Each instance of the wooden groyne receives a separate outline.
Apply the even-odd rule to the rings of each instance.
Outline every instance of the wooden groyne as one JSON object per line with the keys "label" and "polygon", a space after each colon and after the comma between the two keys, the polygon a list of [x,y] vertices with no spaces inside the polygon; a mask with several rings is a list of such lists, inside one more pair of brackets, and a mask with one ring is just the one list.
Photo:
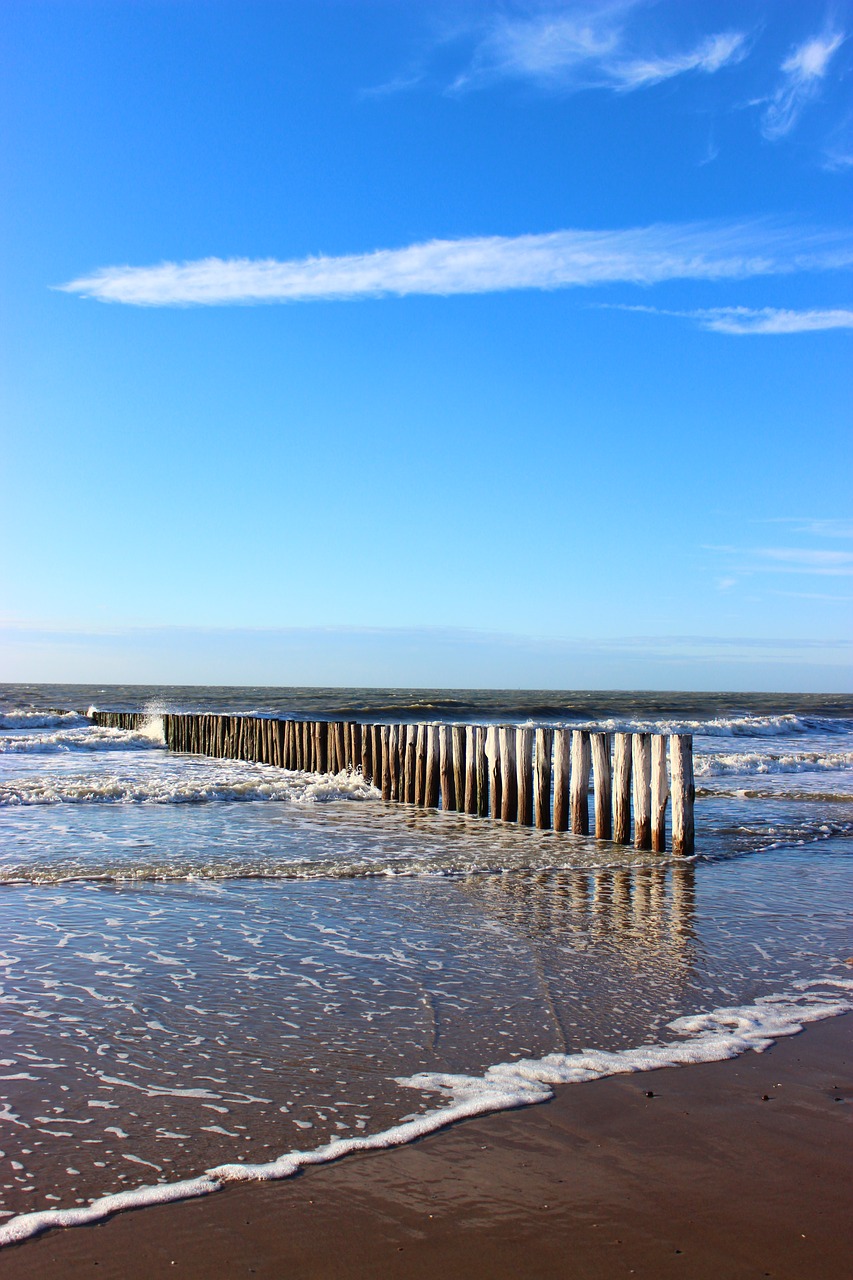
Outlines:
{"label": "wooden groyne", "polygon": [[[262,763],[284,769],[326,774],[354,771],[381,790],[383,799],[421,807],[436,808],[610,840],[642,850],[666,851],[667,809],[671,798],[672,853],[685,856],[694,853],[694,784],[692,734],[616,733],[542,726],[384,723],[294,719],[239,715],[166,713],[162,715],[166,747],[174,751]],[[150,713],[93,711],[94,724],[133,731],[150,719]]]}

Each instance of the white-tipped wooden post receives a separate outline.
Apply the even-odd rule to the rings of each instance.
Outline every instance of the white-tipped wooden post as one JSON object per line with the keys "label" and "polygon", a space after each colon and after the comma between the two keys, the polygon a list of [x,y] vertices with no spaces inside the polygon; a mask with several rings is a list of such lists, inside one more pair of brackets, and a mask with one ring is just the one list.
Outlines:
{"label": "white-tipped wooden post", "polygon": [[487,727],[486,750],[489,774],[490,792],[489,815],[494,819],[500,818],[502,806],[502,777],[500,757],[500,736],[498,726],[492,725]]}
{"label": "white-tipped wooden post", "polygon": [[476,815],[478,810],[477,799],[477,727],[469,724],[465,729],[465,775],[464,798],[464,813],[471,815]]}
{"label": "white-tipped wooden post", "polygon": [[417,725],[416,742],[415,783],[414,803],[422,808],[426,803],[427,742],[427,726],[421,723]]}
{"label": "white-tipped wooden post", "polygon": [[381,780],[382,799],[388,801],[391,797],[391,771],[390,748],[390,726],[384,723],[380,729],[381,757]]}
{"label": "white-tipped wooden post", "polygon": [[416,776],[417,754],[417,725],[407,725],[405,768],[406,784],[405,793],[407,802],[413,805],[416,801]]}
{"label": "white-tipped wooden post", "polygon": [[389,796],[390,800],[399,800],[400,796],[399,741],[399,727],[391,724],[388,728],[388,747],[390,787]]}
{"label": "white-tipped wooden post", "polygon": [[534,733],[531,727],[523,726],[516,729],[516,758],[518,790],[518,820],[521,825],[532,826],[534,819],[533,774],[533,751]]}
{"label": "white-tipped wooden post", "polygon": [[477,726],[475,731],[476,745],[476,758],[477,812],[479,816],[486,817],[489,813],[489,771],[488,760],[486,752],[487,730],[484,726]]}
{"label": "white-tipped wooden post", "polygon": [[594,785],[595,829],[596,838],[609,840],[612,835],[611,756],[611,740],[609,734],[598,732],[591,734],[591,749]]}
{"label": "white-tipped wooden post", "polygon": [[667,736],[655,733],[652,738],[651,810],[651,846],[654,851],[663,853],[666,849],[666,815],[669,790],[667,767]]}
{"label": "white-tipped wooden post", "polygon": [[651,735],[647,733],[633,733],[632,738],[632,756],[634,819],[634,845],[637,850],[651,849]]}
{"label": "white-tipped wooden post", "polygon": [[571,829],[574,834],[589,835],[589,809],[588,798],[591,761],[590,736],[587,731],[575,730],[572,735],[570,801],[571,813]]}
{"label": "white-tipped wooden post", "polygon": [[516,821],[518,816],[518,791],[516,757],[516,733],[515,726],[502,726],[498,729],[500,752],[501,780],[501,818],[505,821]]}
{"label": "white-tipped wooden post", "polygon": [[438,808],[440,792],[440,760],[439,727],[435,725],[427,725],[427,736],[425,802],[427,807]]}
{"label": "white-tipped wooden post", "polygon": [[465,772],[466,754],[466,731],[464,725],[452,725],[452,758],[455,810],[464,811],[465,807],[465,798],[466,776]]}
{"label": "white-tipped wooden post", "polygon": [[362,775],[366,781],[372,783],[374,780],[374,772],[372,746],[373,744],[372,725],[362,724],[361,743],[361,761]]}
{"label": "white-tipped wooden post", "polygon": [[536,729],[535,740],[535,782],[536,804],[536,826],[540,829],[551,829],[551,786],[552,764],[552,729],[541,727]]}
{"label": "white-tipped wooden post", "polygon": [[447,724],[442,724],[439,729],[441,806],[443,810],[448,811],[455,809],[455,799],[453,769],[452,727]]}
{"label": "white-tipped wooden post", "polygon": [[555,831],[567,831],[569,826],[570,804],[570,771],[571,749],[571,732],[564,728],[557,728],[554,737],[554,807],[553,822]]}
{"label": "white-tipped wooden post", "polygon": [[695,787],[693,765],[693,742],[691,734],[673,734],[670,739],[670,750],[672,793],[672,850],[675,855],[690,856],[694,851],[694,811]]}
{"label": "white-tipped wooden post", "polygon": [[626,845],[631,843],[631,734],[622,732],[614,735],[614,774],[613,797],[613,840],[617,843]]}

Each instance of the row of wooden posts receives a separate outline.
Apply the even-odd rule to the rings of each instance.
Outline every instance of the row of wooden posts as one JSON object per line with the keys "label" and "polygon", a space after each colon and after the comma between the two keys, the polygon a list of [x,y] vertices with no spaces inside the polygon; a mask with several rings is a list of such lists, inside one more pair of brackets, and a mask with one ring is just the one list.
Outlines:
{"label": "row of wooden posts", "polygon": [[[385,800],[500,819],[540,828],[590,835],[589,792],[592,773],[595,837],[641,848],[665,852],[667,805],[672,799],[672,852],[691,855],[694,847],[692,734],[612,733],[541,726],[436,724],[365,724],[346,721],[303,721],[254,716],[203,714],[163,714],[164,738],[170,750],[265,763],[284,769],[333,774],[355,770],[380,789]],[[146,713],[97,711],[92,719],[106,728],[136,729],[147,719]]]}

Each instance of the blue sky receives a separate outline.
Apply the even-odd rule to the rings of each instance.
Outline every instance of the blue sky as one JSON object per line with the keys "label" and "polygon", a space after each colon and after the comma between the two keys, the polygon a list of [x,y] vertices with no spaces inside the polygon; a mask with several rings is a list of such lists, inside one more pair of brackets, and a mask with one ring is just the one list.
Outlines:
{"label": "blue sky", "polygon": [[853,546],[850,439],[853,233],[853,11],[844,3],[440,3],[6,0],[2,16],[3,503],[6,553],[0,566],[0,660],[7,679],[712,688],[850,689]]}

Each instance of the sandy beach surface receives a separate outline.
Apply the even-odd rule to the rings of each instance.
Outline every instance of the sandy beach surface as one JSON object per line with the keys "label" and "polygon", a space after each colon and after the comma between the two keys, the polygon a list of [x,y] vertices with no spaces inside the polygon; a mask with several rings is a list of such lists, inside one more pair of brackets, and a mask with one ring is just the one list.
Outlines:
{"label": "sandy beach surface", "polygon": [[131,1280],[137,1277],[504,1277],[771,1277],[788,1280],[839,1280],[850,1275],[853,1255],[853,1145],[853,1014],[820,1023],[758,1055],[751,1052],[736,1060],[638,1074],[561,1088],[552,1103],[464,1123],[400,1150],[352,1157],[281,1183],[235,1187],[199,1200],[119,1215],[101,1226],[55,1231],[5,1253],[0,1262],[3,1280],[92,1276]]}

